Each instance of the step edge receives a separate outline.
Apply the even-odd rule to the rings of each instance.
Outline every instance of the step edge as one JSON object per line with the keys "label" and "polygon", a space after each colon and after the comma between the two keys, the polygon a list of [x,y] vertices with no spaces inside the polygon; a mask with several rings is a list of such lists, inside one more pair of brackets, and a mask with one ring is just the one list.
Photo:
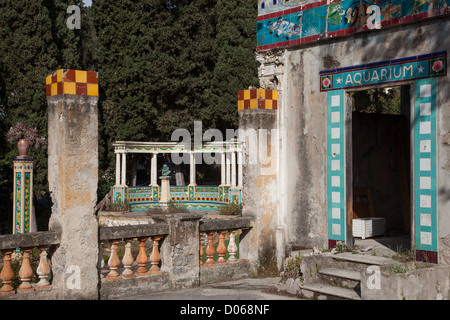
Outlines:
{"label": "step edge", "polygon": [[[337,277],[350,280],[359,281],[361,280],[361,276],[360,272],[356,270],[352,270],[336,268],[326,268],[324,269],[319,271],[319,274],[324,275]],[[338,272],[334,272],[337,270],[343,270],[344,272],[349,274],[350,275],[345,275]]]}
{"label": "step edge", "polygon": [[[353,300],[361,300],[361,298],[354,290],[346,288],[340,288],[329,285],[313,284],[309,284],[311,285],[302,285],[301,284],[300,289],[302,289],[332,296],[337,297]],[[336,290],[341,292],[337,293],[336,294]],[[328,289],[333,289],[331,290]]]}
{"label": "step edge", "polygon": [[[332,256],[333,259],[360,263],[371,265],[381,265],[390,263],[392,259],[384,257],[370,256],[368,256],[357,254],[346,255],[342,254],[336,254]],[[365,260],[364,258],[366,257],[372,257]]]}

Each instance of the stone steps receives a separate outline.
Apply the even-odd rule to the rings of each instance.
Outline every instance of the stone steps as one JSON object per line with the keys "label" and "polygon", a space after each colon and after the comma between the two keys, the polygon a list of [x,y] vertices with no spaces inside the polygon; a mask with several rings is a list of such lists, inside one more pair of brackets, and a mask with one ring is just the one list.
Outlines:
{"label": "stone steps", "polygon": [[325,275],[333,277],[341,278],[356,281],[360,281],[360,272],[356,270],[343,269],[339,268],[327,268],[319,271],[320,275]]}
{"label": "stone steps", "polygon": [[331,298],[336,298],[348,300],[361,300],[360,296],[354,289],[338,287],[332,285],[322,284],[316,283],[318,284],[314,284],[299,286],[303,290],[307,290],[315,293],[315,297],[320,298],[321,295],[328,299]]}
{"label": "stone steps", "polygon": [[361,254],[355,254],[347,252],[346,253],[342,253],[333,255],[333,259],[351,262],[359,264],[370,265],[377,265],[379,266],[385,264],[392,263],[393,261],[392,259],[378,256],[367,255]]}
{"label": "stone steps", "polygon": [[[299,285],[305,296],[318,299],[334,299],[357,300],[361,300],[360,291],[361,271],[371,265],[375,265],[380,266],[384,264],[390,263],[394,260],[383,257],[345,252],[347,253],[334,254],[330,257],[335,262],[329,267],[320,269],[316,278],[312,284]],[[307,293],[305,294],[305,289]]]}

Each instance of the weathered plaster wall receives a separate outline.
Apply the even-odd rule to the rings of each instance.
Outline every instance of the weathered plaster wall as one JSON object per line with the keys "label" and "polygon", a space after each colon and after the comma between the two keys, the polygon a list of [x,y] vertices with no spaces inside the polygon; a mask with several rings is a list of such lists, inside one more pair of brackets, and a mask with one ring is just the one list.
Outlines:
{"label": "weathered plaster wall", "polygon": [[[376,31],[357,34],[346,38],[327,40],[300,47],[292,47],[285,50],[284,57],[284,76],[281,85],[283,95],[280,113],[280,131],[286,134],[282,142],[282,154],[280,158],[285,157],[288,167],[281,177],[280,183],[286,190],[286,204],[281,214],[287,226],[287,245],[304,247],[319,246],[326,247],[327,233],[327,183],[326,179],[327,131],[327,94],[320,92],[319,71],[335,68],[406,57],[446,50],[450,51],[450,40],[448,36],[450,30],[449,17]],[[450,185],[450,137],[449,82],[448,77],[438,77],[437,81],[438,129],[438,187],[439,191],[438,208],[440,250],[448,262],[450,255],[450,194],[448,186]]]}
{"label": "weathered plaster wall", "polygon": [[277,131],[271,131],[277,128],[277,110],[244,110],[239,112],[240,116],[239,128],[248,133],[255,133],[255,135],[240,136],[245,142],[244,161],[244,175],[243,204],[243,216],[254,217],[255,225],[252,230],[240,243],[240,250],[241,256],[255,263],[255,267],[260,271],[277,272],[277,225],[279,200],[278,199],[278,177],[277,173],[278,163],[277,157],[278,141]]}
{"label": "weathered plaster wall", "polygon": [[94,210],[97,199],[98,165],[98,135],[97,96],[57,95],[48,98],[48,174],[49,188],[52,195],[52,213],[49,223],[49,230],[58,230],[62,233],[60,245],[52,256],[53,283],[61,294],[60,299],[96,299],[98,295],[98,273],[97,269],[98,255],[98,225]]}

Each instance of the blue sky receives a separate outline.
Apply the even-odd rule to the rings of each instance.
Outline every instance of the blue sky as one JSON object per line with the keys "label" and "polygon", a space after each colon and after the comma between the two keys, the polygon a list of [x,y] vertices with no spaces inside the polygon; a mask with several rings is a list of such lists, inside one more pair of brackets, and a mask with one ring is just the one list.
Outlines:
{"label": "blue sky", "polygon": [[87,6],[91,6],[92,4],[92,0],[83,0],[83,1],[86,7]]}

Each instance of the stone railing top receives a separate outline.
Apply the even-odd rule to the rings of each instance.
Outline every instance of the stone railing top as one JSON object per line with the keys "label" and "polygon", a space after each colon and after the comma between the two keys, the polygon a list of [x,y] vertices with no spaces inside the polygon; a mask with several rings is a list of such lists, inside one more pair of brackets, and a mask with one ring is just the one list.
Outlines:
{"label": "stone railing top", "polygon": [[54,245],[59,244],[61,236],[59,231],[44,231],[40,232],[27,233],[4,235],[0,235],[0,250],[22,248],[42,247]]}
{"label": "stone railing top", "polygon": [[101,241],[108,240],[127,239],[143,237],[151,236],[164,235],[169,233],[169,227],[167,223],[163,222],[159,222],[157,223],[150,224],[128,225],[124,226],[104,227],[99,227],[99,240]]}
{"label": "stone railing top", "polygon": [[213,231],[225,230],[240,229],[247,229],[252,228],[254,224],[254,219],[247,217],[235,216],[235,217],[216,219],[205,219],[200,221],[200,232]]}

